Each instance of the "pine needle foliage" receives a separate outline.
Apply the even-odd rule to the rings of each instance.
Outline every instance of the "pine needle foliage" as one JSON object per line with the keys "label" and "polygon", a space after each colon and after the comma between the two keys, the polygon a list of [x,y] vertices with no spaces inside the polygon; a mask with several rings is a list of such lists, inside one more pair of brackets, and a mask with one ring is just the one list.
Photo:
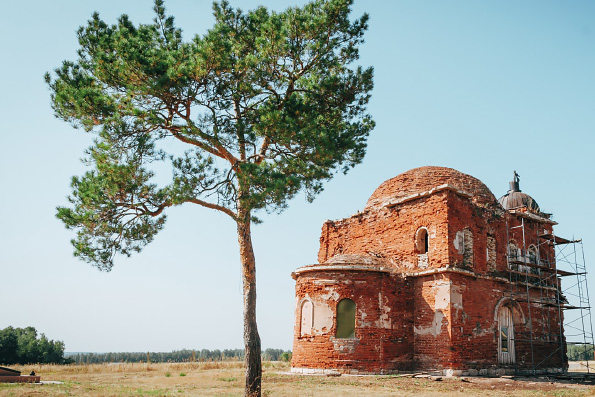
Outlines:
{"label": "pine needle foliage", "polygon": [[[345,172],[363,159],[368,134],[375,124],[365,110],[372,84],[372,68],[348,68],[358,57],[358,48],[367,25],[367,14],[353,22],[349,20],[350,0],[315,1],[301,8],[290,8],[280,13],[270,12],[264,7],[245,13],[224,2],[214,4],[215,27],[186,43],[172,16],[166,16],[163,0],[156,0],[154,10],[156,15],[152,24],[135,25],[123,14],[116,24],[109,25],[96,14],[77,31],[80,47],[76,62],[65,61],[52,75],[46,74],[55,115],[76,127],[98,134],[95,143],[88,151],[88,163],[95,168],[72,181],[71,208],[58,207],[58,216],[68,228],[79,230],[73,243],[76,255],[104,270],[112,269],[115,253],[127,255],[141,250],[164,225],[165,217],[162,212],[166,207],[191,202],[202,204],[202,200],[236,218],[240,187],[246,187],[240,201],[244,209],[278,211],[285,208],[289,199],[303,189],[310,201],[322,190],[322,184],[338,170]],[[169,161],[174,170],[170,185],[159,187],[151,183],[152,172],[147,169],[147,162]],[[172,137],[190,147],[183,156],[171,156],[155,148],[159,141]]]}
{"label": "pine needle foliage", "polygon": [[[352,0],[316,0],[301,7],[293,7],[281,12],[272,12],[263,7],[247,12],[232,8],[227,1],[214,2],[215,24],[206,33],[185,41],[173,18],[166,13],[163,0],[155,0],[153,23],[136,25],[124,14],[111,26],[96,13],[77,33],[80,46],[76,61],[67,61],[44,77],[51,91],[51,103],[57,117],[96,136],[84,159],[91,169],[83,175],[72,179],[71,206],[57,208],[57,216],[68,228],[77,231],[73,242],[75,255],[102,270],[109,271],[117,254],[129,255],[142,250],[164,226],[167,207],[191,203],[223,212],[237,222],[245,292],[255,286],[250,224],[257,221],[258,211],[279,212],[286,208],[289,200],[302,190],[310,202],[335,173],[347,171],[363,160],[368,135],[375,125],[366,110],[373,84],[373,69],[352,65],[359,57],[358,49],[368,24],[368,15],[350,21]],[[170,167],[173,171],[167,183],[157,185],[154,172]],[[186,147],[185,151],[166,152],[172,141]]]}

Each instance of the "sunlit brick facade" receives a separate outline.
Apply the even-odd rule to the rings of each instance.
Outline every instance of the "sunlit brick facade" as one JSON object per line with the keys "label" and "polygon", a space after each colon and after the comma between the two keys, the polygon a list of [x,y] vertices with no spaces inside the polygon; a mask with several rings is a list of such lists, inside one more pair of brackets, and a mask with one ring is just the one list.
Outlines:
{"label": "sunlit brick facade", "polygon": [[[559,371],[567,366],[563,345],[562,316],[553,302],[560,298],[558,277],[544,283],[544,274],[555,267],[555,262],[537,258],[553,258],[553,247],[547,244],[521,245],[523,232],[532,236],[552,235],[554,222],[540,210],[527,194],[522,197],[526,205],[505,209],[481,181],[452,169],[440,167],[423,167],[408,171],[383,183],[372,195],[362,212],[345,219],[327,222],[323,225],[317,264],[300,268],[292,275],[296,281],[296,306],[292,370],[296,372],[389,373],[425,370],[446,374],[499,374],[537,368],[541,371]],[[515,267],[510,258],[518,252],[523,262]],[[526,295],[518,298],[517,291],[526,291]]]}

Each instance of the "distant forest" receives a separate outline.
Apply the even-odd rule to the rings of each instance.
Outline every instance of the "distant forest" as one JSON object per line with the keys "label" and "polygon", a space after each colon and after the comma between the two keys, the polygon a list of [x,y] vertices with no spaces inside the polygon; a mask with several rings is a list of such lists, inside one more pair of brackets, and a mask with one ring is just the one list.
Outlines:
{"label": "distant forest", "polygon": [[[66,353],[67,358],[77,364],[109,363],[122,362],[151,362],[155,363],[174,362],[226,361],[241,360],[244,358],[244,350],[240,349],[210,350],[206,349],[196,350],[183,349],[170,352],[123,352],[117,353],[113,352],[109,353]],[[274,349],[268,348],[262,352],[262,359],[266,361],[289,361],[291,358],[291,351],[285,351],[281,349]]]}
{"label": "distant forest", "polygon": [[[165,362],[224,361],[243,360],[244,356],[244,349],[207,350],[209,349],[195,350],[184,349],[170,352],[132,352],[110,353],[65,353],[67,360],[77,364],[107,363],[122,362],[146,362],[161,363]],[[594,349],[593,345],[567,345],[567,354],[569,361],[594,360]],[[273,349],[269,348],[262,352],[262,359],[266,361],[290,361],[292,351],[285,351],[281,349]]]}
{"label": "distant forest", "polygon": [[569,361],[581,361],[594,360],[594,346],[590,344],[576,344],[570,345],[570,343],[567,347],[567,354]]}

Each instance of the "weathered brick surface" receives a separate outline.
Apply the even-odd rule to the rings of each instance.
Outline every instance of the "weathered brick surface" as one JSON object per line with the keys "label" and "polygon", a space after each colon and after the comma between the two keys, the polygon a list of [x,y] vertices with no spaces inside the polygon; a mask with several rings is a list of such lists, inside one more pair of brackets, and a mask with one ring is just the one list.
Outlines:
{"label": "weathered brick surface", "polygon": [[408,202],[394,208],[380,208],[376,210],[370,210],[339,221],[328,221],[323,225],[318,258],[319,262],[323,263],[337,254],[365,254],[378,255],[384,257],[392,263],[397,270],[412,271],[418,268],[418,258],[415,242],[416,231],[422,227],[427,228],[429,236],[429,246],[428,261],[432,267],[441,267],[449,264],[447,203],[448,197],[452,192],[442,191],[431,196]]}
{"label": "weathered brick surface", "polygon": [[[522,255],[534,245],[543,266],[554,266],[552,245],[540,244],[539,235],[552,233],[552,222],[543,216],[507,212],[498,204],[493,195],[479,180],[454,170],[438,167],[424,167],[409,171],[384,183],[374,192],[363,212],[342,220],[328,221],[323,225],[318,258],[321,266],[296,271],[296,323],[292,366],[297,369],[333,369],[346,372],[384,372],[423,369],[430,370],[481,371],[512,367],[498,362],[498,308],[505,306],[513,308],[516,362],[517,368],[562,368],[567,364],[560,348],[561,321],[557,308],[543,305],[544,300],[555,301],[559,282],[547,270],[515,264],[522,273],[509,272],[507,260],[509,241],[514,242]],[[352,299],[357,305],[355,339],[335,339],[337,303],[344,298]],[[358,259],[373,258],[379,263],[351,269],[335,264],[332,259],[347,253]],[[303,336],[301,307],[305,299],[313,303],[314,328]],[[415,235],[421,227],[428,230],[428,253],[422,254]],[[540,288],[536,282],[539,277],[546,277]]]}
{"label": "weathered brick surface", "polygon": [[[375,271],[371,269],[362,271],[328,271],[312,272],[298,278],[296,286],[296,328],[294,334],[294,348],[292,365],[296,367],[319,368],[341,368],[363,370],[371,372],[412,368],[413,351],[412,328],[413,323],[411,297],[408,284],[402,276]],[[322,307],[328,307],[331,319],[327,328],[321,327],[313,332],[312,336],[301,336],[300,327],[300,303],[305,299],[310,299],[320,314]],[[334,337],[336,330],[336,312],[338,301],[345,298],[353,299],[357,306],[355,339],[338,339]]]}
{"label": "weathered brick surface", "polygon": [[374,192],[366,204],[366,209],[377,207],[388,200],[397,199],[428,191],[445,184],[450,185],[458,189],[472,194],[474,202],[484,205],[494,206],[495,198],[491,191],[478,179],[450,168],[428,166],[410,170],[386,181],[379,186]]}

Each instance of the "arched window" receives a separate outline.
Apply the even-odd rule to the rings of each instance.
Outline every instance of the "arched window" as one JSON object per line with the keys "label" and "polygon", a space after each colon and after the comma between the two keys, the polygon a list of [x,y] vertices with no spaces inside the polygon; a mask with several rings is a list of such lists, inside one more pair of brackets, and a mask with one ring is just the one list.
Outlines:
{"label": "arched window", "polygon": [[428,253],[429,249],[429,239],[428,232],[426,228],[421,228],[417,230],[416,235],[415,244],[416,250],[418,254],[424,254]]}
{"label": "arched window", "polygon": [[528,263],[533,264],[537,264],[538,262],[537,253],[537,249],[535,245],[530,245],[527,250],[527,257],[526,259]]}
{"label": "arched window", "polygon": [[337,319],[336,338],[355,338],[355,323],[356,305],[354,301],[350,299],[342,299],[337,306]]}
{"label": "arched window", "polygon": [[[531,265],[537,265],[538,263],[538,251],[536,246],[532,244],[528,247],[526,252],[525,263],[527,263]],[[539,268],[530,266],[525,266],[527,267],[526,271],[535,274],[541,274],[541,270]]]}
{"label": "arched window", "polygon": [[313,305],[311,301],[306,299],[301,306],[301,313],[300,334],[301,336],[312,335],[313,319],[314,313],[313,309]]}
{"label": "arched window", "polygon": [[463,260],[466,265],[473,265],[474,260],[473,239],[473,233],[469,227],[465,227],[462,232],[464,237],[463,238]]}

